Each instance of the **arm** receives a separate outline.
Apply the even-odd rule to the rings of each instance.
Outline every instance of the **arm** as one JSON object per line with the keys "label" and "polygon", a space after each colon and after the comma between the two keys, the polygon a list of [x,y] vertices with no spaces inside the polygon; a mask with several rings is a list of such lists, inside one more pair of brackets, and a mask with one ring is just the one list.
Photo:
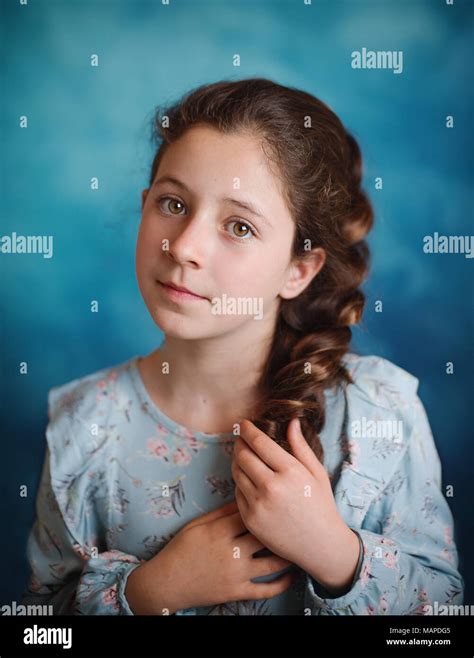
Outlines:
{"label": "arm", "polygon": [[28,587],[22,598],[23,604],[47,604],[53,606],[53,613],[59,615],[75,614],[106,615],[134,615],[124,594],[128,576],[142,563],[137,557],[118,550],[92,552],[97,530],[93,509],[85,513],[81,521],[77,535],[73,536],[64,521],[51,485],[49,448],[47,450],[36,502],[36,519],[27,542],[27,555],[31,570]]}
{"label": "arm", "polygon": [[311,614],[326,615],[347,615],[386,614],[403,615],[424,614],[426,605],[443,604],[460,604],[462,600],[463,580],[457,569],[458,559],[453,537],[453,519],[448,505],[441,491],[441,472],[440,463],[427,417],[421,402],[417,395],[414,401],[416,417],[407,448],[394,475],[374,500],[358,532],[364,545],[364,554],[359,576],[348,593],[335,598],[320,596],[324,592],[309,575],[305,595],[305,608],[311,608]]}

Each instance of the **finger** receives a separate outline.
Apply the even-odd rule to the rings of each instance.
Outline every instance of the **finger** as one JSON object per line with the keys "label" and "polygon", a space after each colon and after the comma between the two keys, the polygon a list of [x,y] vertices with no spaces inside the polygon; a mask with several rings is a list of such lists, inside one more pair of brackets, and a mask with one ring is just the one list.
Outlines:
{"label": "finger", "polygon": [[288,464],[288,458],[292,459],[293,457],[266,434],[258,429],[251,421],[244,419],[240,425],[240,436],[247,444],[260,458],[268,467],[275,471],[284,471]]}
{"label": "finger", "polygon": [[237,463],[234,463],[232,468],[233,476],[235,482],[238,486],[247,500],[250,500],[256,496],[257,491],[256,487],[254,483],[247,475]]}
{"label": "finger", "polygon": [[269,557],[253,558],[252,571],[256,572],[252,576],[252,578],[264,576],[269,576],[285,569],[290,568],[295,565],[289,561],[276,555]]}
{"label": "finger", "polygon": [[271,598],[281,593],[289,588],[296,581],[296,572],[291,571],[269,583],[247,583],[243,589],[242,600],[250,599],[254,600]]}
{"label": "finger", "polygon": [[234,500],[210,512],[200,516],[188,523],[185,527],[185,529],[189,529],[195,525],[198,525],[212,521],[220,517],[230,514],[234,513],[238,509],[237,502]]}
{"label": "finger", "polygon": [[245,441],[240,441],[244,444],[242,447],[236,446],[234,457],[233,465],[236,465],[247,477],[253,486],[257,487],[264,481],[273,475],[274,475],[274,471],[265,464],[262,460],[253,450],[246,446]]}
{"label": "finger", "polygon": [[244,516],[248,513],[249,507],[249,503],[237,484],[235,490],[235,495],[239,508],[244,515]]}
{"label": "finger", "polygon": [[293,455],[301,463],[316,477],[321,477],[322,473],[325,472],[325,468],[318,459],[316,455],[307,442],[301,430],[299,419],[293,418],[288,425],[287,431],[287,435]]}
{"label": "finger", "polygon": [[253,556],[257,552],[261,550],[265,547],[254,535],[247,531],[247,533],[239,537],[239,544],[245,556],[248,557]]}

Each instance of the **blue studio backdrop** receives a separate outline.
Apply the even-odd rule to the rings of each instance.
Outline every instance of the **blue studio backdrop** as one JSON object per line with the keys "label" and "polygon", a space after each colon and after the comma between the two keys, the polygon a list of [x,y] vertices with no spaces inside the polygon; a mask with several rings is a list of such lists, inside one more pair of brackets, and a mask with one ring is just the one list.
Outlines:
{"label": "blue studio backdrop", "polygon": [[[1,253],[2,458],[0,468],[3,567],[0,588],[0,604],[18,601],[27,579],[26,540],[34,518],[34,502],[44,455],[48,389],[156,348],[163,337],[151,320],[138,291],[134,268],[135,241],[140,217],[140,191],[146,187],[152,156],[148,125],[156,105],[172,101],[202,83],[259,76],[308,91],[329,104],[360,143],[365,164],[364,185],[375,207],[375,226],[368,241],[372,250],[372,275],[364,287],[368,300],[363,322],[354,332],[354,350],[390,359],[420,379],[419,394],[426,407],[443,467],[443,487],[453,485],[453,496],[448,498],[455,520],[462,573],[466,580],[465,603],[473,603],[473,570],[468,559],[472,529],[472,430],[474,405],[472,379],[472,260],[467,253],[425,253],[424,236],[441,235],[468,236],[472,229],[472,116],[473,6],[470,0],[332,0],[171,0],[170,4],[144,0],[2,0],[2,88],[5,100],[2,111],[1,234],[54,236],[52,255]],[[352,53],[364,49],[403,52],[403,65],[397,69],[354,68]],[[99,312],[91,312],[91,300],[99,301]],[[383,312],[377,312],[376,301],[383,301]],[[20,495],[22,485],[27,485],[28,496]]]}

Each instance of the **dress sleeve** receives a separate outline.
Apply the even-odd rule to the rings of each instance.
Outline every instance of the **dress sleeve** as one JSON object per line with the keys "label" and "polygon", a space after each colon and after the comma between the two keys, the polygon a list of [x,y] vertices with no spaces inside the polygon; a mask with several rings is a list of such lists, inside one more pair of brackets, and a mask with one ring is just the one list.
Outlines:
{"label": "dress sleeve", "polygon": [[142,563],[137,557],[117,550],[99,552],[94,546],[97,536],[97,526],[95,518],[90,511],[80,530],[73,535],[66,524],[51,484],[50,453],[47,448],[36,501],[36,518],[27,543],[27,555],[30,568],[30,574],[28,586],[22,597],[23,604],[40,604],[51,605],[53,614],[60,615],[133,615],[124,593],[128,575]]}
{"label": "dress sleeve", "polygon": [[358,531],[363,543],[363,559],[358,577],[349,592],[335,598],[323,598],[317,583],[308,575],[304,604],[316,615],[418,615],[429,614],[429,606],[463,603],[463,580],[458,570],[458,556],[453,537],[453,518],[447,502],[441,490],[441,465],[425,410],[418,396],[414,395],[410,401],[413,418],[406,448],[391,476],[372,501]]}

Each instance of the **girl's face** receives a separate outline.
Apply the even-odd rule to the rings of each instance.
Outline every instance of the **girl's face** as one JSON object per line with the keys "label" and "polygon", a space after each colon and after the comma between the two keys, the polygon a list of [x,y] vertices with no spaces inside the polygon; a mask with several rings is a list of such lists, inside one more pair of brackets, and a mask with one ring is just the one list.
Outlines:
{"label": "girl's face", "polygon": [[[261,321],[274,327],[279,301],[278,296],[289,298],[297,296],[306,286],[324,263],[324,251],[316,250],[314,262],[289,263],[295,226],[284,200],[280,182],[270,169],[258,139],[247,134],[224,135],[206,124],[191,128],[178,140],[167,148],[150,189],[142,191],[142,219],[137,240],[136,269],[140,291],[154,321],[165,334],[188,339],[210,338],[237,331],[245,325],[250,331]],[[170,296],[160,282],[167,281],[188,289],[205,299],[177,299]]]}

